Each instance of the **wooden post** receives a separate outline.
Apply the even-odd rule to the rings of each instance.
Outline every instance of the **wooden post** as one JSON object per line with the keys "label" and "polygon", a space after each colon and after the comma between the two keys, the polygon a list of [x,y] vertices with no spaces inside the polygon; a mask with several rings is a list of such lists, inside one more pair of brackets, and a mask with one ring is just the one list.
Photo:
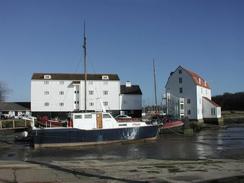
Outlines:
{"label": "wooden post", "polygon": [[2,121],[0,121],[0,127],[2,130]]}
{"label": "wooden post", "polygon": [[15,128],[15,121],[13,119],[13,128]]}
{"label": "wooden post", "polygon": [[27,125],[27,121],[25,119],[25,128]]}

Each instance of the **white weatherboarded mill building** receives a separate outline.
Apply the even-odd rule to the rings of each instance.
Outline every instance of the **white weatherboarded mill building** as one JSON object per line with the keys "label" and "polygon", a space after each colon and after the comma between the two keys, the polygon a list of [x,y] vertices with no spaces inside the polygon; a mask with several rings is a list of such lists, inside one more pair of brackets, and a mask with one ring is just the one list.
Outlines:
{"label": "white weatherboarded mill building", "polygon": [[179,66],[175,71],[171,73],[169,77],[165,88],[166,94],[166,98],[167,114],[182,118],[186,117],[192,120],[202,121],[205,120],[215,120],[221,117],[221,107],[219,106],[211,100],[211,90],[209,85],[206,80],[205,80],[200,76],[194,72]]}
{"label": "white weatherboarded mill building", "polygon": [[[38,115],[59,116],[63,113],[64,115],[70,112],[77,111],[84,111],[85,107],[84,74],[76,74],[54,73],[34,73],[32,77],[31,84],[31,108],[32,114]],[[87,74],[86,91],[87,100],[86,105],[86,109],[90,111],[102,111],[101,101],[105,109],[115,115],[120,113],[122,111],[127,109],[120,105],[121,99],[121,91],[120,80],[117,74]],[[136,110],[135,115],[141,115],[142,106],[140,100],[133,100],[129,109],[132,111]],[[125,101],[126,104],[131,101]],[[132,100],[129,97],[128,100]],[[130,113],[134,115],[134,112]],[[139,98],[135,96],[133,97]]]}

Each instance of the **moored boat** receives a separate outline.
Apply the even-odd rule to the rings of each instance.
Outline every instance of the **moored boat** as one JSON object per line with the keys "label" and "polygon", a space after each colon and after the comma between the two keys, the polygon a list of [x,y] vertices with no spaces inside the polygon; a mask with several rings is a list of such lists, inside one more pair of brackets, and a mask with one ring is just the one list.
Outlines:
{"label": "moored boat", "polygon": [[185,123],[181,120],[177,119],[173,119],[165,117],[162,121],[162,124],[160,128],[160,133],[178,132],[184,132],[182,131],[184,124]]}
{"label": "moored boat", "polygon": [[42,147],[72,146],[106,144],[108,143],[123,142],[139,140],[152,140],[157,138],[159,130],[159,125],[149,125],[145,123],[140,121],[126,122],[118,122],[114,119],[110,113],[104,112],[94,112],[92,113],[74,113],[72,116],[72,122],[69,123],[68,127],[39,128],[32,126],[31,136],[32,142],[35,148]]}

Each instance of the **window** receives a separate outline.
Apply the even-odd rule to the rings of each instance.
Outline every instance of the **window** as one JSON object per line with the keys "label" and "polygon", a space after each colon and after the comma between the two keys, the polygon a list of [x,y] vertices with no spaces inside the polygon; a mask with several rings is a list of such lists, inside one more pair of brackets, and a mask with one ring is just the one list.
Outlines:
{"label": "window", "polygon": [[183,110],[184,108],[184,104],[180,104],[180,109]]}
{"label": "window", "polygon": [[64,91],[60,91],[59,94],[60,95],[64,95]]}
{"label": "window", "polygon": [[50,103],[46,102],[45,101],[44,106],[49,106],[49,104]]}
{"label": "window", "polygon": [[86,119],[92,119],[92,114],[85,114],[84,117]]}
{"label": "window", "polygon": [[79,94],[79,91],[77,90],[74,91],[75,94]]}
{"label": "window", "polygon": [[202,81],[201,78],[198,78],[198,81],[201,86]]}
{"label": "window", "polygon": [[45,80],[44,83],[46,85],[50,84],[48,83],[50,82]]}
{"label": "window", "polygon": [[94,93],[94,91],[90,90],[89,93],[89,95],[93,95]]}
{"label": "window", "polygon": [[51,79],[51,75],[44,75],[44,79]]}
{"label": "window", "polygon": [[182,82],[182,78],[180,76],[179,81],[180,85]]}
{"label": "window", "polygon": [[94,106],[94,104],[95,103],[91,102],[90,101],[89,106]]}
{"label": "window", "polygon": [[49,91],[44,91],[44,95],[49,95]]}
{"label": "window", "polygon": [[102,80],[109,80],[109,76],[107,75],[103,75],[102,78]]}
{"label": "window", "polygon": [[108,95],[108,91],[103,91],[104,96],[105,95]]}
{"label": "window", "polygon": [[183,88],[179,88],[179,93],[183,93]]}
{"label": "window", "polygon": [[64,81],[59,81],[59,84],[62,85],[64,84]]}
{"label": "window", "polygon": [[82,119],[82,115],[75,115],[75,119]]}
{"label": "window", "polygon": [[104,107],[105,106],[108,106],[108,102],[103,102]]}
{"label": "window", "polygon": [[60,102],[62,103],[59,103],[59,106],[62,106],[60,107],[64,106],[64,103]]}
{"label": "window", "polygon": [[211,108],[211,115],[216,115],[216,112],[215,108]]}
{"label": "window", "polygon": [[187,99],[187,103],[190,104],[191,102],[191,100],[189,99]]}
{"label": "window", "polygon": [[77,104],[79,104],[79,101],[75,101],[74,103]]}
{"label": "window", "polygon": [[180,68],[179,73],[180,74],[182,74],[182,70]]}
{"label": "window", "polygon": [[103,114],[103,118],[110,118],[112,117],[108,114]]}
{"label": "window", "polygon": [[188,110],[187,113],[189,115],[191,115],[191,110]]}

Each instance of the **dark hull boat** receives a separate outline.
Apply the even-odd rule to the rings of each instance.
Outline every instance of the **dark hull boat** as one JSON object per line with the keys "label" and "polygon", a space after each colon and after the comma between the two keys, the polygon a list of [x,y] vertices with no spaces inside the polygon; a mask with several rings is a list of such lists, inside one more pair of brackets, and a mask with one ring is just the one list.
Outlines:
{"label": "dark hull boat", "polygon": [[109,129],[103,129],[85,130],[73,128],[46,128],[39,130],[33,130],[31,136],[32,136],[33,144],[35,148],[42,147],[47,147],[70,146],[94,145],[111,143],[131,141],[144,140],[152,140],[157,138],[158,132],[158,126],[146,126],[142,127],[136,127]]}
{"label": "dark hull boat", "polygon": [[33,127],[30,135],[32,144],[35,148],[44,147],[51,147],[76,146],[91,145],[104,144],[111,143],[133,141],[144,140],[152,140],[157,138],[159,130],[159,125],[147,125],[146,123],[138,121],[136,122],[118,122],[108,113],[101,113],[77,113],[73,115],[72,123],[67,127],[38,128]]}

